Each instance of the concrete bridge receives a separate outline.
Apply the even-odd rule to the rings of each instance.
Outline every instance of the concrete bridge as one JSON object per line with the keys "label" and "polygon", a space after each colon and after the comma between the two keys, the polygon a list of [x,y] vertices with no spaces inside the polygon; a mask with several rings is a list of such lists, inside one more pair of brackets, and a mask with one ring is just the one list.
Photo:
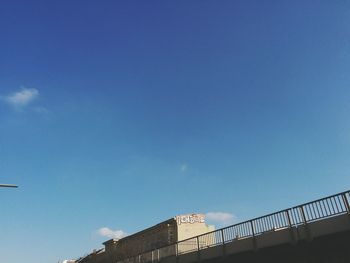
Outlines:
{"label": "concrete bridge", "polygon": [[132,257],[122,260],[115,260],[112,262],[123,263],[189,263],[200,262],[217,263],[240,262],[297,263],[331,263],[350,262],[350,190],[311,202],[237,224],[185,240]]}

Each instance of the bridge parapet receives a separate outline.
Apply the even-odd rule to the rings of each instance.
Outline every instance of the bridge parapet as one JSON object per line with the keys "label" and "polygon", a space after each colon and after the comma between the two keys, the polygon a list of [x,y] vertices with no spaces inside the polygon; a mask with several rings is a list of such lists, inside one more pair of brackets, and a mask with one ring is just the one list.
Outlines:
{"label": "bridge parapet", "polygon": [[295,243],[301,240],[309,240],[321,236],[350,230],[350,191],[340,193],[270,214],[233,225],[191,238],[163,247],[155,249],[131,258],[117,261],[117,263],[155,263],[161,261],[167,263],[186,263],[238,253],[286,243]]}

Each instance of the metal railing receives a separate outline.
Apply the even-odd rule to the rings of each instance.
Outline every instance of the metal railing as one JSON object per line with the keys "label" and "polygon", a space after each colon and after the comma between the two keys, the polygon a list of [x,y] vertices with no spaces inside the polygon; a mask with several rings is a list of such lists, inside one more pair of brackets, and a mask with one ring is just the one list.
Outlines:
{"label": "metal railing", "polygon": [[268,232],[295,227],[319,220],[336,216],[342,214],[350,214],[350,190],[330,196],[277,212],[236,224],[181,241],[172,244],[167,246],[155,249],[127,259],[116,261],[119,263],[134,263],[157,262],[164,258],[171,256],[175,256],[198,251],[211,247],[216,246],[246,238],[254,237]]}

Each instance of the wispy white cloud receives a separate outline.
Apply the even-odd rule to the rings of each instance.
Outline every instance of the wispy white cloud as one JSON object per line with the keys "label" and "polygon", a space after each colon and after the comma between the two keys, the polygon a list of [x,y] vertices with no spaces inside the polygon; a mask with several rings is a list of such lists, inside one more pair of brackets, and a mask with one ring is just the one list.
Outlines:
{"label": "wispy white cloud", "polygon": [[234,214],[223,212],[209,212],[205,214],[207,222],[208,221],[214,223],[220,226],[225,226],[233,224],[236,220],[236,216]]}
{"label": "wispy white cloud", "polygon": [[102,227],[96,231],[98,235],[109,238],[113,238],[118,239],[122,238],[128,235],[127,233],[122,230],[113,230],[107,227]]}
{"label": "wispy white cloud", "polygon": [[183,173],[187,171],[188,167],[188,165],[186,164],[182,164],[180,167],[180,171]]}
{"label": "wispy white cloud", "polygon": [[1,97],[3,101],[4,101],[13,107],[18,110],[22,109],[34,101],[39,96],[39,92],[37,89],[33,88],[22,88],[18,91],[3,97]]}

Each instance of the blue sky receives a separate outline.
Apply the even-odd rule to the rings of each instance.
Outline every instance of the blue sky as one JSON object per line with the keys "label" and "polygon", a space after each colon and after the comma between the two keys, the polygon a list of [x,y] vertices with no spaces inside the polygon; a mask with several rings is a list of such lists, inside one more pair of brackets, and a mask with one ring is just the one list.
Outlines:
{"label": "blue sky", "polygon": [[350,188],[350,3],[346,1],[227,1],[19,1],[3,1],[0,13],[0,183],[18,183],[19,189],[0,189],[1,206],[0,231],[1,262],[14,263],[54,262],[68,258],[76,258],[100,246],[112,234],[132,233],[179,214],[192,212],[211,213],[211,222],[220,225],[247,219]]}

